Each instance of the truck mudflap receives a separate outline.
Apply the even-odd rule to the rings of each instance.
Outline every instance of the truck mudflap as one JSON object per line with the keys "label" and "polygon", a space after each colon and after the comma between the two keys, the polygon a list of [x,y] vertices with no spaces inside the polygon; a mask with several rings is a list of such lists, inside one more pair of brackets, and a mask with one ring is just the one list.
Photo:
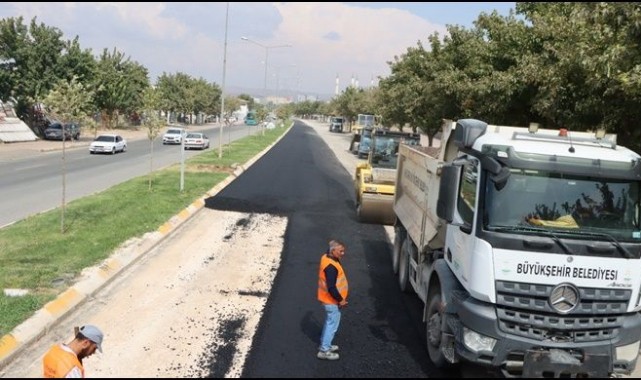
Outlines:
{"label": "truck mudflap", "polygon": [[550,349],[548,350],[530,350],[526,351],[524,359],[522,376],[526,378],[532,378],[551,377],[555,378],[566,377],[592,377],[605,378],[609,376],[610,359],[609,355],[591,354],[586,354],[581,358],[576,357],[567,351],[558,349]]}
{"label": "truck mudflap", "polygon": [[363,193],[361,197],[361,203],[358,207],[357,212],[359,222],[391,225],[395,224],[396,216],[393,209],[393,204],[394,196],[392,195],[368,193]]}

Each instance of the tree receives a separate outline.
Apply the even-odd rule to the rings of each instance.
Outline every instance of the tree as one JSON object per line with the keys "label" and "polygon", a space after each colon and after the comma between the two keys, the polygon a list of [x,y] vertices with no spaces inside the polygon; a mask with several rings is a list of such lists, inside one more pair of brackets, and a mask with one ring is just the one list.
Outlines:
{"label": "tree", "polygon": [[[190,81],[190,90],[193,94],[193,104],[190,110],[193,113],[197,115],[210,114],[216,114],[220,109],[222,91],[218,85],[208,83],[204,78],[198,78],[200,79]],[[226,98],[226,105],[229,98]]]}
{"label": "tree", "polygon": [[152,87],[148,87],[143,94],[142,123],[147,130],[147,136],[150,142],[150,168],[148,184],[148,188],[151,192],[153,179],[153,142],[159,134],[161,129],[166,126],[166,122],[160,115],[159,110],[161,103],[160,92]]}
{"label": "tree", "polygon": [[55,89],[50,92],[44,101],[51,114],[61,122],[63,128],[62,133],[62,179],[61,223],[61,234],[65,234],[65,218],[66,192],[66,156],[65,152],[66,136],[65,131],[67,123],[74,122],[81,122],[89,118],[87,113],[91,108],[92,99],[93,93],[85,88],[74,76],[70,81],[65,80],[61,80]]}
{"label": "tree", "polygon": [[161,92],[162,105],[162,109],[166,111],[167,115],[167,122],[170,122],[171,118],[171,114],[177,112],[184,113],[189,110],[189,102],[187,93],[187,89],[191,78],[186,74],[182,73],[170,74],[164,73],[157,79],[156,88]]}
{"label": "tree", "polygon": [[245,101],[248,107],[249,110],[254,109],[254,103],[255,103],[254,99],[251,95],[243,93],[238,96],[239,99]]}
{"label": "tree", "polygon": [[265,130],[266,128],[265,121],[269,113],[269,109],[265,106],[260,104],[256,104],[255,107],[256,114],[256,118],[259,124],[258,125],[262,126],[261,131],[261,132],[264,137]]}
{"label": "tree", "polygon": [[6,71],[0,76],[8,82],[0,81],[0,98],[6,100],[12,96],[16,101],[16,111],[19,117],[23,118],[30,127],[36,127],[36,132],[41,132],[39,123],[45,122],[41,114],[33,114],[34,104],[40,104],[42,100],[55,85],[60,78],[57,74],[60,70],[59,63],[64,47],[61,31],[57,28],[47,26],[41,23],[39,25],[34,17],[28,26],[23,23],[23,17],[0,19],[0,60],[11,61],[11,65],[4,66],[12,71]]}
{"label": "tree", "polygon": [[638,42],[641,37],[641,3],[602,3],[517,3],[517,11],[531,21],[530,33],[539,41],[539,49],[525,56],[530,74],[540,91],[533,106],[549,124],[579,130],[602,128],[615,133],[633,149],[641,151],[641,130],[637,127],[641,112],[638,105],[641,100],[641,54],[638,48]]}
{"label": "tree", "polygon": [[114,48],[110,54],[105,48],[97,64],[94,88],[96,88],[95,103],[101,113],[103,125],[110,129],[114,127],[115,122],[121,113],[127,114],[142,107],[142,98],[144,91],[149,85],[147,69],[137,63],[132,61]]}
{"label": "tree", "polygon": [[230,124],[229,120],[237,110],[239,110],[242,103],[242,102],[238,97],[232,96],[226,96],[225,99],[225,112],[224,119],[225,117],[225,122],[228,126]]}

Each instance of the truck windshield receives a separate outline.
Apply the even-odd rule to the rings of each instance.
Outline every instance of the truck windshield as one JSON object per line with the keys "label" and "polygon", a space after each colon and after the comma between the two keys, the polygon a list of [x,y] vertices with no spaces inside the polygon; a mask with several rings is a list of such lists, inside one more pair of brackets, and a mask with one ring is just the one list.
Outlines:
{"label": "truck windshield", "polygon": [[490,229],[513,226],[535,226],[559,232],[567,232],[573,235],[580,234],[593,239],[603,236],[613,236],[617,241],[641,242],[641,229],[639,225],[639,182],[590,177],[567,176],[544,171],[532,170],[511,169],[511,174],[504,189],[497,190],[491,181],[486,181],[484,227]]}
{"label": "truck windshield", "polygon": [[375,119],[374,115],[370,114],[358,114],[357,119],[357,125],[362,126],[374,126]]}

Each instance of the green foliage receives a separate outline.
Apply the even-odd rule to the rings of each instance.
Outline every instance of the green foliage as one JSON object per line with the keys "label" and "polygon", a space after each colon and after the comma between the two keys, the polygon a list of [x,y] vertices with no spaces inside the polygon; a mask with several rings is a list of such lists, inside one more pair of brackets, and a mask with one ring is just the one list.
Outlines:
{"label": "green foliage", "polygon": [[221,101],[222,89],[216,84],[211,84],[202,78],[196,80],[187,74],[178,72],[180,73],[172,74],[163,73],[157,80],[156,87],[160,93],[163,100],[160,109],[175,113],[175,112],[187,114],[219,114]]}
{"label": "green foliage", "polygon": [[98,60],[94,83],[96,108],[100,110],[103,124],[108,128],[114,128],[120,113],[128,114],[142,107],[144,90],[149,86],[147,69],[137,63],[132,61],[114,48],[110,54],[106,48]]}
{"label": "green foliage", "polygon": [[227,123],[229,123],[229,119],[235,111],[239,110],[242,103],[241,99],[238,97],[230,96],[226,96],[225,99],[225,115],[224,115],[226,124]]}
{"label": "green foliage", "polygon": [[166,125],[165,119],[161,117],[159,111],[162,100],[160,92],[156,89],[152,87],[149,87],[144,90],[142,108],[140,112],[142,115],[142,126],[147,129],[147,134],[150,144],[150,169],[148,177],[148,189],[151,191],[154,177],[153,172],[153,149],[154,145],[153,142],[159,134],[161,129]]}
{"label": "green foliage", "polygon": [[139,110],[142,115],[142,123],[147,132],[148,139],[153,141],[159,134],[161,129],[166,126],[166,121],[160,117],[159,111],[162,103],[161,93],[156,89],[152,87],[149,87],[144,90],[142,100],[143,100],[141,109]]}
{"label": "green foliage", "polygon": [[[517,3],[516,11],[502,17],[496,13],[479,15],[472,29],[448,25],[446,35],[441,38],[436,33],[428,37],[429,50],[420,42],[390,63],[391,75],[380,80],[376,106],[388,124],[407,125],[421,130],[432,138],[439,131],[441,119],[476,118],[495,124],[525,125],[530,122],[538,122],[550,128],[566,127],[575,130],[586,130],[601,127],[618,134],[633,149],[641,151],[641,131],[636,126],[641,115],[639,104],[641,93],[641,51],[637,48],[641,35],[641,3],[528,3]],[[344,99],[337,99],[337,106],[345,112],[350,111]]]}
{"label": "green foliage", "polygon": [[238,97],[240,100],[245,102],[245,103],[248,107],[248,109],[253,109],[254,107],[254,99],[251,95],[242,93],[244,94],[240,94]]}
{"label": "green foliage", "polygon": [[47,96],[44,100],[45,104],[54,118],[59,120],[64,123],[73,121],[80,122],[89,119],[93,97],[93,92],[85,88],[83,84],[79,82],[77,77],[74,77],[70,80],[61,80],[58,84]]}
{"label": "green foliage", "polygon": [[9,60],[14,63],[7,65],[3,65],[0,77],[0,98],[6,100],[12,97],[17,101],[16,112],[32,125],[33,117],[30,112],[32,105],[41,101],[60,79],[59,74],[62,70],[60,60],[66,45],[61,39],[62,33],[58,28],[46,26],[42,23],[38,24],[35,17],[26,26],[22,17],[0,19],[0,60]]}
{"label": "green foliage", "polygon": [[269,110],[265,106],[261,105],[256,105],[254,110],[256,111],[256,119],[260,122],[264,122],[269,114]]}
{"label": "green foliage", "polygon": [[217,114],[220,110],[222,90],[218,85],[208,83],[204,78],[200,78],[196,80],[192,79],[188,85],[188,91],[192,93],[191,99],[193,99],[189,109],[189,111],[195,114],[203,113],[210,114]]}

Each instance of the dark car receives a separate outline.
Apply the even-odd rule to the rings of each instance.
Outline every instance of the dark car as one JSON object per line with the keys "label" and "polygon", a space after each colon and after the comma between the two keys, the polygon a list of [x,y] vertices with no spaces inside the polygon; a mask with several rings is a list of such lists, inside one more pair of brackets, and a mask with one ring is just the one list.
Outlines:
{"label": "dark car", "polygon": [[[50,124],[44,131],[44,136],[46,140],[63,140],[63,124],[59,122],[55,121]],[[72,140],[70,139],[78,140],[80,136],[80,129],[78,125],[74,123],[65,123],[64,126],[64,140]]]}

